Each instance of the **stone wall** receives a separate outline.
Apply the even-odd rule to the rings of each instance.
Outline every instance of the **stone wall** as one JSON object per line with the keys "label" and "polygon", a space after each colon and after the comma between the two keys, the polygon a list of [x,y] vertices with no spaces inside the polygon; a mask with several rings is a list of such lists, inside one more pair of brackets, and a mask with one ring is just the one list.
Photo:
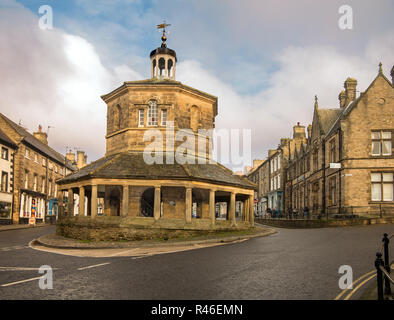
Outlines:
{"label": "stone wall", "polygon": [[237,225],[232,227],[229,221],[216,221],[216,225],[212,226],[209,219],[193,219],[191,223],[186,223],[184,219],[160,219],[156,222],[153,218],[139,217],[123,217],[103,216],[101,217],[65,217],[59,220],[56,227],[56,232],[58,235],[81,240],[106,241],[119,240],[139,240],[162,239],[180,238],[201,235],[208,235],[217,232],[221,232],[241,230],[246,230],[250,228],[250,223],[238,221]]}

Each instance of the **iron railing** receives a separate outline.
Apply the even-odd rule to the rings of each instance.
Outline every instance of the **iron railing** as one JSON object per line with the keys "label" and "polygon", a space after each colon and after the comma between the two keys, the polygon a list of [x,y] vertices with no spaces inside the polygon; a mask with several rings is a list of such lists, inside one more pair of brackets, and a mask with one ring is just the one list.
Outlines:
{"label": "iron railing", "polygon": [[[390,236],[386,233],[385,233],[382,240],[382,245],[380,251],[376,253],[375,267],[377,271],[377,284],[378,300],[384,300],[385,295],[391,295],[392,291],[391,290],[391,284],[394,284],[394,280],[390,277],[391,266],[394,262],[394,260],[389,263],[389,243],[391,238],[394,237],[394,234]],[[384,259],[382,259],[382,250],[384,255]]]}

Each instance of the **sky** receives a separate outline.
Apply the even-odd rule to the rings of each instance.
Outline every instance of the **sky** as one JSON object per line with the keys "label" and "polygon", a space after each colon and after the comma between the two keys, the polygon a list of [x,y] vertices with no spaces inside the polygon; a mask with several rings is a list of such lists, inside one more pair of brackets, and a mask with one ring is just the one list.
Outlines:
{"label": "sky", "polygon": [[[251,129],[252,145],[252,159],[266,159],[268,149],[276,148],[282,137],[291,137],[293,125],[298,122],[306,126],[312,122],[314,95],[318,96],[320,108],[339,108],[338,96],[347,77],[356,77],[358,94],[366,89],[377,75],[379,62],[383,62],[383,71],[389,79],[394,60],[394,2],[390,0],[319,1],[315,0],[169,0],[165,1],[119,0],[45,0],[0,0],[0,58],[1,88],[0,112],[24,126],[32,133],[41,124],[46,132],[49,125],[48,141],[51,147],[64,154],[66,149],[83,150],[88,154],[88,161],[94,161],[105,154],[106,106],[100,97],[121,85],[125,81],[140,80],[150,78],[149,53],[162,43],[156,25],[165,21],[170,24],[167,45],[177,52],[176,80],[218,97],[218,114],[215,128]],[[338,22],[344,14],[338,11],[343,4],[352,8],[352,29],[340,29]],[[51,6],[53,17],[53,29],[40,28],[40,21],[45,13],[38,10],[43,5]]]}

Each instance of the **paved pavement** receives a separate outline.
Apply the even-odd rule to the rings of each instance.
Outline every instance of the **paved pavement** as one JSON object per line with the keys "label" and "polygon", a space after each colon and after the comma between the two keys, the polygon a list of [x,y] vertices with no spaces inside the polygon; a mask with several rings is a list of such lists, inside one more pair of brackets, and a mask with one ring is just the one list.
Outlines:
{"label": "paved pavement", "polygon": [[[375,256],[383,233],[394,234],[394,225],[376,225],[372,226],[321,229],[277,229],[278,233],[267,237],[255,238],[242,242],[181,252],[148,256],[100,258],[70,256],[40,251],[26,247],[31,240],[45,234],[54,233],[54,227],[47,227],[32,229],[16,230],[0,233],[0,299],[199,299],[334,299],[341,291],[338,287],[338,268],[342,265],[352,266],[355,279],[372,270]],[[54,278],[52,290],[40,290],[37,279],[22,283],[18,281],[33,279],[41,275],[36,270],[42,265],[49,265],[57,270],[53,271]],[[362,287],[351,299],[357,299],[363,291]]]}

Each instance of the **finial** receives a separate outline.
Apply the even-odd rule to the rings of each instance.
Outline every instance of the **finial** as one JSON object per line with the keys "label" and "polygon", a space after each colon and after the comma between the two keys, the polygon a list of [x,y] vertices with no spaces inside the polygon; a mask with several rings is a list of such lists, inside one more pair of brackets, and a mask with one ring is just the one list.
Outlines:
{"label": "finial", "polygon": [[165,32],[167,31],[164,29],[172,24],[166,24],[165,20],[164,23],[157,25],[158,30],[159,29],[163,29],[163,32],[161,40],[162,40],[162,45],[160,46],[165,47],[166,47],[166,40],[167,40]]}
{"label": "finial", "polygon": [[382,74],[382,64],[380,61],[379,66],[379,74]]}
{"label": "finial", "polygon": [[318,98],[316,94],[315,96],[315,100],[314,107],[317,108],[318,106]]}

